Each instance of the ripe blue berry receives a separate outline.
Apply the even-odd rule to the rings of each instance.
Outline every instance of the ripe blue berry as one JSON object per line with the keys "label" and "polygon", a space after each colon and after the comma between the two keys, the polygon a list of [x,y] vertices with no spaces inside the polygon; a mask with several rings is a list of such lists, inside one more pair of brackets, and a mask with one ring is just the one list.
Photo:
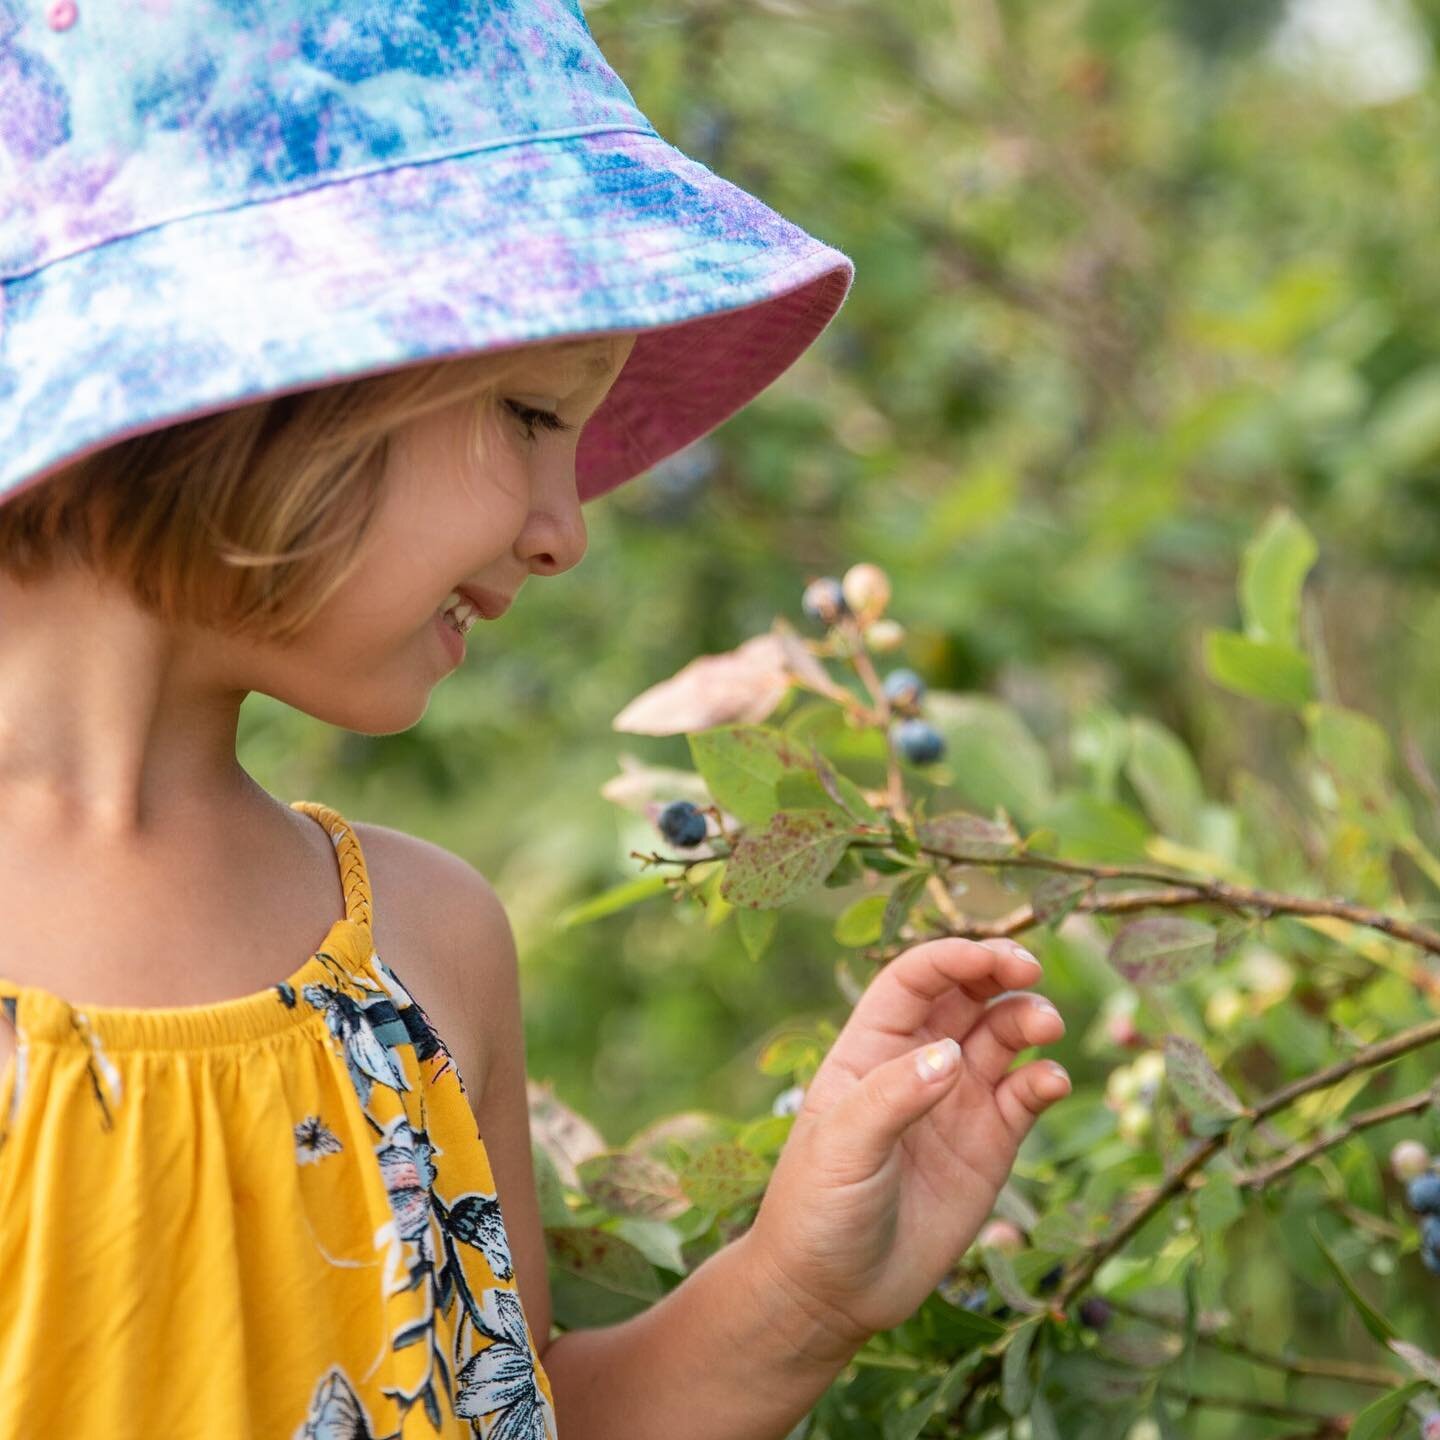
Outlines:
{"label": "ripe blue berry", "polygon": [[1411,1209],[1422,1214],[1440,1211],[1440,1174],[1430,1172],[1414,1178],[1407,1188],[1407,1200]]}
{"label": "ripe blue berry", "polygon": [[913,669],[900,668],[889,672],[884,679],[883,688],[887,699],[893,704],[903,708],[912,708],[918,706],[924,699],[926,692],[925,682]]}
{"label": "ripe blue berry", "polygon": [[1433,1273],[1440,1274],[1440,1252],[1427,1248],[1422,1248],[1421,1255],[1422,1263]]}
{"label": "ripe blue berry", "polygon": [[1440,1215],[1432,1212],[1425,1215],[1420,1227],[1423,1246],[1440,1254]]}
{"label": "ripe blue berry", "polygon": [[989,1303],[989,1292],[987,1287],[981,1286],[964,1294],[960,1300],[961,1307],[974,1312],[983,1312]]}
{"label": "ripe blue berry", "polygon": [[912,763],[922,765],[935,762],[943,756],[945,749],[945,742],[938,732],[926,721],[912,718],[900,722],[894,726],[891,733],[895,744],[900,754]]}
{"label": "ripe blue berry", "polygon": [[1079,1316],[1083,1324],[1098,1331],[1104,1329],[1109,1322],[1113,1312],[1111,1304],[1101,1297],[1091,1296],[1082,1302],[1079,1309]]}
{"label": "ripe blue berry", "polygon": [[668,841],[680,848],[694,847],[703,841],[707,832],[705,816],[690,801],[678,800],[667,806],[660,816],[658,823],[660,831]]}
{"label": "ripe blue berry", "polygon": [[802,608],[807,617],[821,624],[831,625],[848,612],[848,606],[844,597],[841,582],[833,577],[822,577],[811,582],[805,590],[802,601]]}

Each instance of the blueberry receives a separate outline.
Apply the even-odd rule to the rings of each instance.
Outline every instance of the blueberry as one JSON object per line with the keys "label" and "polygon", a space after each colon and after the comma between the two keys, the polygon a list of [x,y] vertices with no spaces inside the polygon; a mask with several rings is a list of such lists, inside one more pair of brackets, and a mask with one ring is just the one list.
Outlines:
{"label": "blueberry", "polygon": [[691,801],[679,800],[668,805],[659,817],[658,825],[661,832],[668,841],[680,848],[689,848],[700,844],[706,836],[707,828],[705,817]]}
{"label": "blueberry", "polygon": [[903,708],[912,708],[919,705],[924,699],[926,692],[925,682],[913,669],[900,668],[891,671],[886,675],[883,685],[884,693],[891,703]]}
{"label": "blueberry", "polygon": [[912,763],[922,765],[935,762],[943,756],[945,749],[945,742],[938,732],[923,719],[907,719],[896,724],[892,730],[892,738],[901,755]]}
{"label": "blueberry", "polygon": [[1440,1253],[1424,1247],[1421,1252],[1422,1263],[1433,1273],[1440,1274]]}
{"label": "blueberry", "polygon": [[961,1299],[961,1307],[974,1312],[983,1312],[989,1303],[989,1292],[987,1287],[982,1286],[965,1294]]}
{"label": "blueberry", "polygon": [[811,582],[805,590],[802,601],[803,612],[811,619],[826,625],[832,625],[842,616],[848,613],[848,607],[844,598],[841,582],[833,577],[822,577]]}
{"label": "blueberry", "polygon": [[1101,1297],[1092,1296],[1084,1300],[1079,1307],[1079,1318],[1085,1326],[1098,1331],[1104,1329],[1109,1322],[1113,1312],[1111,1304]]}
{"label": "blueberry", "polygon": [[1420,1227],[1421,1231],[1422,1241],[1425,1247],[1436,1252],[1440,1252],[1440,1215],[1432,1212],[1425,1215]]}
{"label": "blueberry", "polygon": [[1431,1213],[1440,1211],[1440,1174],[1430,1172],[1414,1178],[1407,1188],[1407,1200],[1410,1208],[1418,1213]]}

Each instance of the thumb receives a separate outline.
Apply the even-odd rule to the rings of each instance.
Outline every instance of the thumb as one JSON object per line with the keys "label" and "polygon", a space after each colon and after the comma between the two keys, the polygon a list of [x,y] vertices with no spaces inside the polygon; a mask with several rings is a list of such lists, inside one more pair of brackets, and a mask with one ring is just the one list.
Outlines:
{"label": "thumb", "polygon": [[932,1109],[951,1090],[960,1070],[961,1048],[955,1040],[948,1038],[923,1046],[876,1067],[832,1110],[832,1163],[851,1181],[873,1175],[886,1162],[908,1127]]}

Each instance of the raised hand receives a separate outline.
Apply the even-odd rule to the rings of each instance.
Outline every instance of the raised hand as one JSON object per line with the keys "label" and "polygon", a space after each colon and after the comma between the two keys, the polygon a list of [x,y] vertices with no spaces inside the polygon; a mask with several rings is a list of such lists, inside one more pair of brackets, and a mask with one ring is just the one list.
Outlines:
{"label": "raised hand", "polygon": [[[976,942],[950,938],[924,942],[896,956],[870,983],[809,1086],[746,1242],[768,1277],[834,1336],[839,1351],[909,1318],[969,1245],[989,1216],[1022,1141],[1045,1109],[1070,1091],[1069,1079],[1055,1062],[1040,1059],[1010,1070],[1018,1051],[1058,1040],[1066,1028],[1056,1008],[1036,994],[993,997],[1034,985],[1043,969],[1023,948],[1008,940]],[[946,1072],[927,1063],[947,1039],[959,1042],[961,1054]]]}

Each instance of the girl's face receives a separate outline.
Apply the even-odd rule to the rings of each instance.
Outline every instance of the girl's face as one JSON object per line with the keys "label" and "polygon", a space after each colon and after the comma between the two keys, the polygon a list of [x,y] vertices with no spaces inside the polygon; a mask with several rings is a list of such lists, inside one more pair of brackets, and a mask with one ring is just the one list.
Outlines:
{"label": "girl's face", "polygon": [[[387,735],[410,727],[424,714],[431,689],[460,663],[437,617],[453,589],[476,588],[512,603],[529,575],[558,575],[579,563],[588,543],[576,482],[575,457],[580,430],[611,388],[633,349],[635,335],[626,333],[561,352],[550,346],[525,347],[522,367],[502,384],[495,423],[486,427],[483,457],[466,450],[479,401],[465,401],[406,425],[392,439],[380,506],[366,545],[366,560],[290,646],[266,652],[263,682],[254,686],[333,724],[364,733]],[[486,645],[493,620],[477,619],[466,643]]]}

